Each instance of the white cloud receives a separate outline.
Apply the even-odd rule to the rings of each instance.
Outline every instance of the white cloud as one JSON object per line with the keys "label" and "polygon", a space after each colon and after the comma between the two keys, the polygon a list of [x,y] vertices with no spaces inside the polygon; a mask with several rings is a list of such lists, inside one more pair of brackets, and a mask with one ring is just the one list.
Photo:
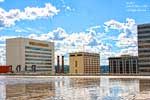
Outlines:
{"label": "white cloud", "polygon": [[5,63],[5,48],[0,48],[0,65],[4,65]]}
{"label": "white cloud", "polygon": [[[27,38],[31,38],[41,40],[54,41],[55,43],[55,56],[60,55],[68,55],[68,53],[72,52],[83,51],[100,53],[101,57],[101,65],[105,65],[108,64],[108,57],[117,56],[121,56],[119,55],[126,54],[137,55],[137,41],[136,28],[135,21],[132,19],[126,19],[126,23],[122,23],[114,20],[109,22],[107,22],[107,27],[105,23],[105,26],[109,32],[111,30],[109,29],[114,29],[119,31],[119,32],[118,36],[110,36],[106,33],[101,33],[97,32],[100,30],[97,30],[104,27],[98,26],[94,26],[89,28],[84,32],[79,32],[67,33],[63,28],[59,27],[54,30],[50,31],[50,32],[38,35],[33,33],[28,36],[27,37]],[[11,38],[10,37],[4,36],[2,37],[0,37],[0,40],[4,40],[3,41],[7,38]],[[64,62],[68,64],[70,62],[67,60]],[[107,40],[110,40],[114,42],[110,43],[112,42],[107,42]],[[67,59],[69,58],[64,58]],[[117,47],[117,51],[116,49]]]}
{"label": "white cloud", "polygon": [[112,29],[116,29],[121,30],[124,26],[124,24],[114,20],[111,20],[104,23],[104,26],[105,24],[108,28]]}
{"label": "white cloud", "polygon": [[126,54],[136,56],[138,55],[138,48],[136,47],[128,47],[130,48],[125,48],[121,49],[120,53],[118,54],[119,56],[122,55],[128,55]]}
{"label": "white cloud", "polygon": [[65,10],[66,11],[74,11],[75,9],[67,5],[66,4],[64,0],[60,0],[62,4],[62,6]]}
{"label": "white cloud", "polygon": [[4,0],[0,0],[0,2],[4,2]]}
{"label": "white cloud", "polygon": [[[100,28],[100,26],[96,26],[89,28],[86,32],[82,32],[74,33],[76,32],[71,33],[67,33],[63,28],[59,27],[56,29],[51,31],[46,34],[37,35],[35,34],[31,34],[27,37],[30,38],[42,40],[54,41],[55,43],[55,56],[60,55],[68,55],[68,53],[80,51],[94,52],[98,53],[102,52],[103,53],[107,52],[111,52],[110,50],[112,46],[112,45],[108,43],[106,44],[101,43],[102,41],[103,35],[101,35],[105,33],[99,33],[95,30]],[[67,59],[65,63],[69,64]],[[107,56],[108,58],[108,55],[106,56],[102,56],[105,57],[105,61]],[[92,44],[90,43],[95,43],[95,45]]]}
{"label": "white cloud", "polygon": [[122,23],[115,20],[111,20],[104,23],[105,26],[103,27],[107,27],[106,28],[108,32],[108,29],[116,29],[120,31],[122,30],[123,32],[127,32],[125,31],[129,30],[133,33],[134,33],[138,32],[136,31],[136,27],[135,20],[130,18],[127,18],[126,21],[126,23]]}
{"label": "white cloud", "polygon": [[137,46],[137,26],[134,19],[127,18],[126,21],[126,23],[122,23],[114,20],[112,20],[105,22],[105,27],[107,30],[108,31],[110,29],[118,30],[119,32],[119,33],[118,37],[113,38],[116,40],[117,40],[116,45],[117,47],[121,48],[133,46]]}
{"label": "white cloud", "polygon": [[6,44],[0,44],[0,47],[5,47]]}
{"label": "white cloud", "polygon": [[0,36],[0,41],[4,41],[9,38],[13,38],[17,36]]}
{"label": "white cloud", "polygon": [[0,9],[0,27],[11,26],[11,25],[15,25],[16,20],[17,21],[24,20],[34,20],[38,18],[47,17],[53,17],[53,16],[58,14],[59,10],[57,9],[55,9],[57,8],[53,6],[49,3],[46,3],[44,8],[34,7],[28,7],[24,8],[24,11],[20,11],[19,9],[12,9],[8,11],[8,12],[1,8]]}

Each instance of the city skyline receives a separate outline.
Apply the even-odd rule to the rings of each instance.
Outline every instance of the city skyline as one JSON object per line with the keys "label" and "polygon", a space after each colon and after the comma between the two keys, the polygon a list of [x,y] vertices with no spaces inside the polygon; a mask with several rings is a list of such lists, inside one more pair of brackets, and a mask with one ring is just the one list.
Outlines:
{"label": "city skyline", "polygon": [[[143,1],[131,0],[126,0],[122,1],[116,0],[102,0],[104,1],[96,0],[86,0],[86,2],[83,0],[41,0],[43,1],[37,0],[21,0],[23,1],[16,0],[10,1],[12,0],[0,0],[0,54],[1,58],[0,60],[3,65],[5,62],[5,41],[7,38],[22,37],[31,38],[41,40],[50,41],[54,41],[55,45],[56,55],[65,55],[65,64],[69,64],[69,53],[71,52],[84,51],[100,53],[101,65],[108,65],[108,57],[113,56],[119,56],[123,54],[128,54],[137,55],[138,52],[137,47],[137,24],[149,23],[150,13],[150,7],[147,0]],[[57,58],[55,55],[55,59]]]}

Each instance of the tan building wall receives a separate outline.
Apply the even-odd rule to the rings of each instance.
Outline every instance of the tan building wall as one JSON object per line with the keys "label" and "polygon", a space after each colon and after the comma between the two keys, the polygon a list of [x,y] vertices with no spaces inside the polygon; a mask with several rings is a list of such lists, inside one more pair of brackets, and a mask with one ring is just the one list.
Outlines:
{"label": "tan building wall", "polygon": [[6,42],[6,64],[8,65],[12,65],[13,71],[16,71],[16,67],[17,65],[21,65],[21,71],[25,71],[25,65],[27,65],[29,70],[31,70],[31,66],[34,65],[38,66],[36,67],[37,71],[46,71],[54,73],[54,44],[53,42],[49,42],[37,40],[24,38],[14,38],[12,39],[7,39]]}
{"label": "tan building wall", "polygon": [[77,53],[75,57],[71,57],[71,55],[69,61],[70,59],[69,63],[70,61],[70,73],[73,73],[71,74],[76,73],[83,73],[84,71],[84,65],[83,67],[84,62],[82,61],[84,61],[83,56],[81,57],[77,56]]}
{"label": "tan building wall", "polygon": [[75,53],[70,53],[69,60],[70,70],[70,74],[89,74],[94,73],[92,74],[100,73],[100,58],[99,54],[95,53],[81,52],[77,52]]}

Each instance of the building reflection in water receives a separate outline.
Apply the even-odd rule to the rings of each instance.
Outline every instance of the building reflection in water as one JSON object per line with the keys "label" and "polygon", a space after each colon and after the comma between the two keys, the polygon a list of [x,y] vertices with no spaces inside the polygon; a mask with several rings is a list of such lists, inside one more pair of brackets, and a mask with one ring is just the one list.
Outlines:
{"label": "building reflection in water", "polygon": [[33,83],[31,84],[20,84],[10,85],[6,85],[6,91],[7,95],[6,93],[6,98],[10,100],[12,99],[21,100],[27,100],[33,98],[40,98],[38,99],[43,98],[47,98],[49,96],[55,96],[55,91],[54,93],[55,88],[54,90],[55,87],[53,83]]}
{"label": "building reflection in water", "polygon": [[139,83],[140,81],[139,85],[140,84],[139,88],[140,86],[140,92],[142,92],[149,91],[150,94],[150,81],[150,80],[142,79],[140,79]]}
{"label": "building reflection in water", "polygon": [[[101,77],[83,78],[57,77],[52,80],[50,79],[52,78],[46,78],[47,82],[46,81],[40,82],[35,82],[31,83],[30,84],[31,80],[28,82],[23,81],[23,83],[8,84],[10,83],[6,82],[1,81],[0,86],[0,100],[111,100],[109,99],[116,100],[121,99],[125,100],[133,98],[137,99],[146,98],[150,98],[148,96],[150,92],[150,79],[135,79],[123,78],[125,79],[119,78],[113,78]],[[52,81],[49,81],[47,80],[51,80]]]}

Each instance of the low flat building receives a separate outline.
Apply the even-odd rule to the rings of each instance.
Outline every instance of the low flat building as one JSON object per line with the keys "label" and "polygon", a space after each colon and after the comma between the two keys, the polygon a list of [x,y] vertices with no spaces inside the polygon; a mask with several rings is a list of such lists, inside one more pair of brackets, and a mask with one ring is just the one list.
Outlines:
{"label": "low flat building", "polygon": [[54,73],[54,43],[52,42],[43,41],[31,39],[25,38],[14,38],[10,39],[7,39],[6,42],[6,64],[8,65],[12,65],[12,70],[15,72],[29,72],[34,70],[34,72],[48,73]]}
{"label": "low flat building", "polygon": [[76,53],[70,53],[69,58],[70,70],[70,74],[95,74],[100,73],[100,55],[97,53],[80,52],[79,52],[74,52]]}
{"label": "low flat building", "polygon": [[134,72],[134,74],[138,73],[138,57],[137,56],[123,55],[120,57],[112,57],[108,58],[109,60],[109,73],[116,74],[133,74]]}

